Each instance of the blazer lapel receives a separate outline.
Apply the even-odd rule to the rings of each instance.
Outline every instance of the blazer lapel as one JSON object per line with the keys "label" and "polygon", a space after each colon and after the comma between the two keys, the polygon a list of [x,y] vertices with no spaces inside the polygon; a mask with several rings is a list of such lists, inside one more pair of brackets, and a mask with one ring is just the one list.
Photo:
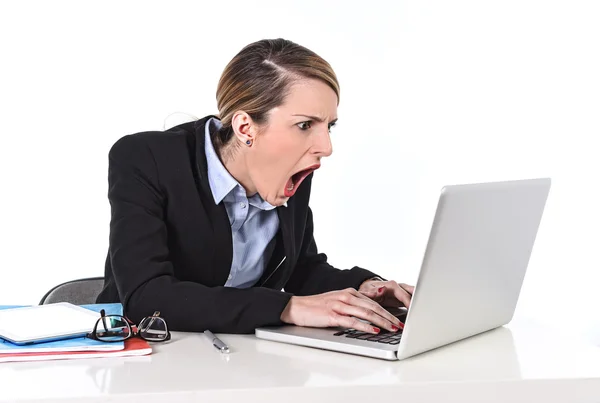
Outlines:
{"label": "blazer lapel", "polygon": [[269,287],[274,284],[276,277],[274,274],[280,270],[287,259],[284,248],[281,227],[267,248],[272,250],[269,261],[265,264],[265,268],[262,275],[259,280],[255,283],[254,287]]}
{"label": "blazer lapel", "polygon": [[215,204],[208,180],[208,172],[205,150],[205,126],[207,121],[214,116],[209,116],[195,122],[195,157],[197,174],[199,179],[200,197],[210,222],[213,233],[215,246],[211,260],[213,285],[224,285],[230,272],[233,258],[233,243],[230,223],[224,203]]}
{"label": "blazer lapel", "polygon": [[288,207],[281,206],[276,209],[279,220],[279,229],[274,240],[275,246],[269,262],[266,266],[263,274],[254,286],[273,288],[282,288],[281,279],[285,277],[285,273],[289,271],[290,263],[294,260],[293,233],[291,227],[291,219],[292,215]]}
{"label": "blazer lapel", "polygon": [[288,202],[288,207],[281,206],[276,209],[278,216],[282,235],[282,239],[285,255],[287,257],[286,261],[290,262],[295,254],[295,250],[293,239],[293,222],[292,218],[293,216],[292,211],[293,207],[293,203]]}

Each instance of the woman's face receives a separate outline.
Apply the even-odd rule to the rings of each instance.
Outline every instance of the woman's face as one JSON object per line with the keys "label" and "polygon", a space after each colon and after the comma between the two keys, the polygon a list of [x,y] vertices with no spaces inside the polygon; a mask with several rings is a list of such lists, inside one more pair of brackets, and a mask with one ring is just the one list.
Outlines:
{"label": "woman's face", "polygon": [[320,167],[321,158],[331,155],[332,149],[330,138],[330,129],[337,119],[337,97],[334,91],[326,84],[318,80],[309,79],[300,81],[293,85],[283,104],[269,112],[267,124],[249,131],[253,146],[246,148],[246,165],[249,181],[264,200],[275,206],[280,206],[293,196],[301,183],[309,174]]}

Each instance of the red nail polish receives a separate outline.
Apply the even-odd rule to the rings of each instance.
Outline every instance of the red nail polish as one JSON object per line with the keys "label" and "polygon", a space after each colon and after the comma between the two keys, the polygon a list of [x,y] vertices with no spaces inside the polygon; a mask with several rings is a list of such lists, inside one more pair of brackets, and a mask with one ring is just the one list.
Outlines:
{"label": "red nail polish", "polygon": [[380,333],[380,329],[376,327],[373,327],[373,331],[377,333]]}
{"label": "red nail polish", "polygon": [[382,293],[384,289],[384,287],[379,287],[378,289],[378,293]]}
{"label": "red nail polish", "polygon": [[391,326],[394,331],[400,330],[399,329],[397,326],[393,325]]}
{"label": "red nail polish", "polygon": [[400,322],[399,324],[399,328],[404,329],[404,323]]}

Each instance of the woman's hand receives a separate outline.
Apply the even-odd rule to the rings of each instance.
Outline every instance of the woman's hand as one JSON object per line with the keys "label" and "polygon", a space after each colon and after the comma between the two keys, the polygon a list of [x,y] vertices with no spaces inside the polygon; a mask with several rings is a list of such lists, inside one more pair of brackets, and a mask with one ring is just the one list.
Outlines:
{"label": "woman's hand", "polygon": [[394,281],[389,281],[367,280],[360,285],[359,292],[362,294],[372,299],[384,307],[397,307],[402,306],[409,307],[414,291],[414,286]]}
{"label": "woman's hand", "polygon": [[[280,318],[283,322],[300,326],[319,327],[344,327],[375,334],[379,333],[381,328],[394,332],[400,330],[401,322],[372,299],[352,288],[310,296],[292,296],[288,304],[282,313]],[[367,321],[372,324],[363,322],[359,319]]]}

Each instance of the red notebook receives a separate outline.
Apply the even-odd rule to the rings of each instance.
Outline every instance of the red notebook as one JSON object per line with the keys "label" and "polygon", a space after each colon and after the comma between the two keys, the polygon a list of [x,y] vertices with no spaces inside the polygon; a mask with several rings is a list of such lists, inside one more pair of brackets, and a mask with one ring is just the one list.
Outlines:
{"label": "red notebook", "polygon": [[135,337],[124,341],[124,349],[112,351],[79,351],[34,353],[36,352],[10,353],[0,354],[0,362],[35,361],[55,360],[66,359],[100,358],[105,357],[115,357],[138,356],[151,354],[152,350],[148,342],[139,338]]}

